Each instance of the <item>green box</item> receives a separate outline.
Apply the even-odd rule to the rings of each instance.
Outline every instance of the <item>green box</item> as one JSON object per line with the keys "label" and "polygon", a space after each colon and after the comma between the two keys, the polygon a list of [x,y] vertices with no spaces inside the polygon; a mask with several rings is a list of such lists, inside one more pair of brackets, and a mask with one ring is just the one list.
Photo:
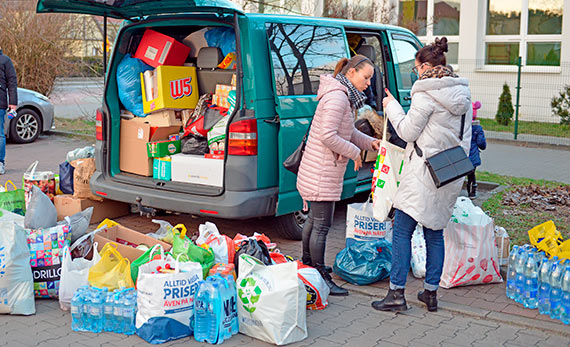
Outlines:
{"label": "green box", "polygon": [[181,141],[179,140],[172,141],[166,140],[161,141],[147,142],[147,153],[149,158],[160,158],[179,153],[181,152]]}
{"label": "green box", "polygon": [[169,157],[165,157],[163,158],[155,158],[153,161],[153,179],[155,179],[169,181],[171,180],[171,158]]}

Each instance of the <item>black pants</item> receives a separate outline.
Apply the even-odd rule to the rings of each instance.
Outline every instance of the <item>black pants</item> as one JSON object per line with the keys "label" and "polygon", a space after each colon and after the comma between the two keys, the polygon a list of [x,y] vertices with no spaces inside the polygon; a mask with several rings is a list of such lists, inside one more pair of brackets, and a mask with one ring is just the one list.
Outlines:
{"label": "black pants", "polygon": [[335,202],[331,201],[315,201],[310,203],[310,211],[307,219],[305,223],[302,235],[303,252],[302,259],[303,263],[312,265],[313,267],[324,266],[325,246],[327,236],[333,221],[334,210]]}
{"label": "black pants", "polygon": [[473,172],[467,175],[467,190],[469,194],[472,190],[473,185],[476,185],[476,178],[475,171],[473,171]]}

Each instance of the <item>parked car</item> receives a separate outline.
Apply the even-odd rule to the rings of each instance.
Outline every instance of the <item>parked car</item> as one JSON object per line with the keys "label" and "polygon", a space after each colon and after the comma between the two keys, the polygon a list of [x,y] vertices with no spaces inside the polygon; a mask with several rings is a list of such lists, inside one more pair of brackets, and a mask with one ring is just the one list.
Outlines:
{"label": "parked car", "polygon": [[54,107],[47,97],[37,92],[28,89],[18,88],[18,103],[17,116],[13,119],[6,118],[5,132],[9,140],[18,143],[29,143],[35,141],[38,137],[42,133],[50,130],[54,124]]}
{"label": "parked car", "polygon": [[[375,62],[377,74],[376,90],[381,92],[385,85],[406,109],[411,103],[411,69],[414,65],[414,54],[422,45],[412,32],[400,27],[348,20],[282,15],[246,13],[230,0],[213,0],[204,2],[173,0],[169,1],[151,0],[115,1],[38,0],[37,12],[79,13],[127,19],[118,33],[108,68],[102,109],[97,112],[96,170],[91,180],[91,190],[99,196],[152,208],[221,218],[236,219],[270,216],[277,217],[275,227],[287,238],[300,239],[306,214],[301,211],[302,200],[296,189],[296,176],[282,167],[282,162],[296,149],[307,130],[316,108],[319,75],[332,72],[338,59],[350,56],[349,35],[358,35],[365,39],[360,50]],[[160,180],[124,172],[120,169],[121,117],[122,104],[119,99],[116,77],[118,65],[127,54],[134,55],[146,29],[152,29],[179,41],[207,27],[212,28],[221,27],[234,28],[236,40],[236,70],[230,71],[217,68],[221,54],[201,54],[212,49],[195,50],[186,61],[196,65],[199,94],[212,92],[216,84],[229,84],[233,74],[237,75],[237,98],[235,110],[229,117],[226,135],[224,162],[215,173],[205,168],[198,176],[216,175],[221,178],[221,185],[197,184]],[[351,162],[347,167],[342,196],[343,200],[370,189],[373,163],[369,163],[356,173]],[[381,112],[381,94],[377,94],[378,111]]]}

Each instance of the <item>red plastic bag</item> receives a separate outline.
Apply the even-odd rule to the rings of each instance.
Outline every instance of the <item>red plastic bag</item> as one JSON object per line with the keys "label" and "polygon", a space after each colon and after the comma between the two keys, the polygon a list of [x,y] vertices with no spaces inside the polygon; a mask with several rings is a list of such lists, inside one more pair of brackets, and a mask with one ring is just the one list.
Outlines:
{"label": "red plastic bag", "polygon": [[185,128],[184,136],[186,136],[190,134],[190,133],[201,136],[206,137],[208,132],[204,127],[204,118],[205,117],[201,116],[199,118],[190,124]]}

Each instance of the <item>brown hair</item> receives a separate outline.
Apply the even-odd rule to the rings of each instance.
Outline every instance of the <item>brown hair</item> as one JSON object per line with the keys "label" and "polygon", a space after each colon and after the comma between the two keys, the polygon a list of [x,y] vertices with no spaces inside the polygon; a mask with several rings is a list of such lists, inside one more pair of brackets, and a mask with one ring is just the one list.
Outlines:
{"label": "brown hair", "polygon": [[357,54],[351,58],[343,58],[337,62],[334,70],[333,77],[336,77],[339,73],[346,74],[350,68],[355,68],[356,71],[358,71],[362,68],[363,64],[361,63],[366,63],[373,66],[373,64],[370,59],[362,55]]}
{"label": "brown hair", "polygon": [[446,37],[440,38],[442,39],[436,38],[434,43],[423,47],[415,53],[415,58],[421,63],[429,63],[433,66],[441,65],[444,66],[446,65],[446,58],[444,53],[448,52],[448,41]]}

